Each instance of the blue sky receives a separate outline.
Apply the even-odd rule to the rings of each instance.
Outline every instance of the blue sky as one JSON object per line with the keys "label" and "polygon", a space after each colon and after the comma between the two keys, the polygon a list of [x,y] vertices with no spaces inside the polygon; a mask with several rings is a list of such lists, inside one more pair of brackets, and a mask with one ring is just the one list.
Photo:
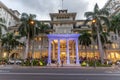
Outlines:
{"label": "blue sky", "polygon": [[[37,15],[37,19],[42,20],[46,20],[50,19],[49,14],[50,13],[57,12],[60,8],[61,10],[62,4],[62,0],[0,0],[9,8],[14,9],[19,11],[20,13],[25,12],[29,14],[30,13],[35,14]],[[68,9],[68,12],[77,12],[77,19],[84,19],[84,12],[91,11],[93,10],[95,3],[99,3],[98,4],[101,9],[105,4],[107,0],[64,0],[63,3],[63,9]]]}

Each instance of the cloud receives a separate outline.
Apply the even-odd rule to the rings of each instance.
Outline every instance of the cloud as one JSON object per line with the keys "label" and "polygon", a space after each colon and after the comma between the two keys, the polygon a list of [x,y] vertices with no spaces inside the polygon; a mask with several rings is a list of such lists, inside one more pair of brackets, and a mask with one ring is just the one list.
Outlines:
{"label": "cloud", "polygon": [[[35,14],[37,14],[37,15],[41,20],[41,18],[48,19],[49,19],[49,13],[53,13],[58,11],[59,8],[60,10],[62,6],[60,5],[62,5],[61,0],[12,0],[15,4],[15,2],[20,5],[21,5],[23,9],[22,8],[23,12],[27,12]],[[63,8],[68,9],[69,12],[77,12],[77,18],[83,18],[83,15],[86,10],[87,10],[88,6],[88,2],[87,2],[84,0],[74,0],[76,1],[70,0],[64,0],[63,4]]]}
{"label": "cloud", "polygon": [[36,15],[40,18],[47,18],[48,20],[49,16],[50,11],[51,12],[56,12],[54,11],[58,10],[59,6],[59,1],[57,0],[16,0],[18,1],[15,0],[13,1],[19,4],[23,6],[21,7],[24,8],[23,12],[31,13],[36,14],[38,14]]}
{"label": "cloud", "polygon": [[[50,13],[54,13],[58,12],[59,8],[60,10],[62,6],[62,2],[61,1],[63,0],[1,0],[2,2],[6,4],[6,6],[7,6],[13,9],[17,9],[21,14],[23,12],[35,14],[39,17],[37,18],[41,20],[46,19],[50,19],[49,14]],[[101,7],[100,8],[104,5],[107,0],[90,0],[92,1],[88,0],[64,0],[63,3],[63,9],[68,9],[68,12],[75,12],[77,13],[77,17],[75,18],[79,19],[83,19],[84,17],[84,12],[91,11],[93,10],[94,6],[95,3],[99,3],[97,4]]]}
{"label": "cloud", "polygon": [[84,12],[86,12],[88,8],[88,4],[89,4],[87,1],[83,0],[73,0],[75,1],[71,0],[64,0],[63,8],[65,8],[69,10],[69,12],[77,12],[77,19],[80,19],[84,17]]}

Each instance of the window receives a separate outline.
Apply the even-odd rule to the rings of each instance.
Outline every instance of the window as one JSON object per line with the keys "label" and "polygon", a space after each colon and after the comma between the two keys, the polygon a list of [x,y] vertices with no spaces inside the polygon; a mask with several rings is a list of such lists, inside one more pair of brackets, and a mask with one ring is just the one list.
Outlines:
{"label": "window", "polygon": [[113,36],[111,36],[111,40],[117,40],[117,36],[115,35]]}
{"label": "window", "polygon": [[117,36],[115,36],[115,40],[117,40]]}
{"label": "window", "polygon": [[9,22],[9,25],[11,25],[11,22]]}
{"label": "window", "polygon": [[114,40],[114,36],[111,36],[111,40]]}

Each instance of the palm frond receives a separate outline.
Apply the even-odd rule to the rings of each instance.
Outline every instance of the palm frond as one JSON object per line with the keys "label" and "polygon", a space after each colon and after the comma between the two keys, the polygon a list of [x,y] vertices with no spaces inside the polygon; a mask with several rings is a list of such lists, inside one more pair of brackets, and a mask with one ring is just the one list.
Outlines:
{"label": "palm frond", "polygon": [[104,22],[105,25],[106,23],[107,27],[111,27],[109,26],[111,25],[109,19],[106,17],[100,15],[100,17],[99,15],[100,19]]}
{"label": "palm frond", "polygon": [[100,15],[109,16],[109,14],[108,9],[104,8],[102,9],[100,9]]}
{"label": "palm frond", "polygon": [[94,16],[94,13],[92,12],[85,12],[84,16],[87,18],[90,18]]}
{"label": "palm frond", "polygon": [[96,3],[94,8],[94,12],[95,14],[99,14],[99,8],[97,3]]}

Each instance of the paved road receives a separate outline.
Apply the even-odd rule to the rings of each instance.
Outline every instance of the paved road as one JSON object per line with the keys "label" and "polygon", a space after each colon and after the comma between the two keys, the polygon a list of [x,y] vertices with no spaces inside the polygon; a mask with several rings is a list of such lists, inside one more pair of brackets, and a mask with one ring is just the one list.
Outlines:
{"label": "paved road", "polygon": [[120,80],[120,75],[118,74],[113,74],[115,75],[111,74],[97,74],[99,75],[94,74],[90,75],[92,74],[83,74],[85,75],[81,74],[62,74],[64,73],[58,74],[60,73],[56,74],[57,73],[52,74],[46,73],[47,74],[37,73],[32,74],[34,73],[20,74],[19,72],[18,74],[14,73],[16,74],[0,74],[0,80]]}
{"label": "paved road", "polygon": [[0,72],[0,80],[120,80],[120,71],[119,69],[115,69],[109,68],[108,69],[104,68],[100,69],[102,68],[93,69],[95,68],[87,68],[89,69],[85,68],[14,68],[10,69],[1,69]]}

